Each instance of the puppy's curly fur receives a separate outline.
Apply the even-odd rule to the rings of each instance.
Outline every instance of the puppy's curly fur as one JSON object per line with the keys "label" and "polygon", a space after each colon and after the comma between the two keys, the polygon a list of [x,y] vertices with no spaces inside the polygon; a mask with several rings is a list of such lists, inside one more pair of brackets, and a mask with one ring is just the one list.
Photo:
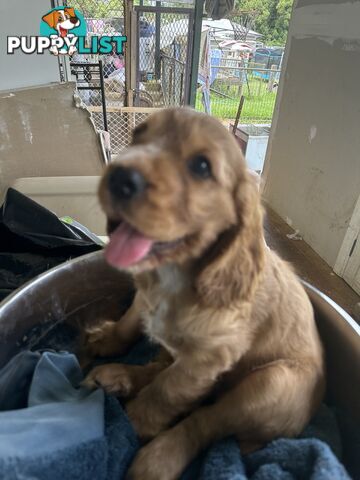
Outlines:
{"label": "puppy's curly fur", "polygon": [[[137,291],[133,305],[119,322],[108,323],[88,337],[93,354],[111,355],[133,343],[141,329],[163,347],[159,357],[146,366],[105,365],[95,368],[85,380],[89,386],[102,384],[107,390],[128,398],[127,411],[139,435],[150,442],[141,449],[129,471],[129,478],[143,480],[175,480],[194,457],[214,440],[230,435],[237,436],[242,451],[250,451],[279,436],[295,436],[303,429],[322,399],[325,381],[322,348],[316,328],[311,304],[301,284],[289,266],[265,246],[262,228],[263,214],[256,181],[247,171],[244,160],[233,137],[215,119],[188,109],[171,109],[156,113],[135,130],[133,144],[106,171],[100,186],[100,199],[110,222],[125,221],[142,234],[168,248],[155,249],[129,269],[134,275]],[[115,198],[109,187],[109,178],[119,165],[139,171],[148,184],[145,191],[130,201],[122,202]],[[189,166],[194,158],[205,159],[210,168],[208,176],[195,175]]]}

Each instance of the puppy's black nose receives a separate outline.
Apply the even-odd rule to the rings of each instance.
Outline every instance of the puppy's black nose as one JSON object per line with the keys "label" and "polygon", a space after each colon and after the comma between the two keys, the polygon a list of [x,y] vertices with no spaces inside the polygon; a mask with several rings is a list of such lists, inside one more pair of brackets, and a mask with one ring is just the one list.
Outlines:
{"label": "puppy's black nose", "polygon": [[144,191],[146,186],[146,181],[144,177],[141,173],[136,170],[119,166],[113,169],[108,178],[108,187],[110,192],[113,197],[119,200],[130,200],[136,196]]}
{"label": "puppy's black nose", "polygon": [[70,22],[74,24],[75,26],[78,22],[79,21],[77,17],[71,17],[70,20]]}

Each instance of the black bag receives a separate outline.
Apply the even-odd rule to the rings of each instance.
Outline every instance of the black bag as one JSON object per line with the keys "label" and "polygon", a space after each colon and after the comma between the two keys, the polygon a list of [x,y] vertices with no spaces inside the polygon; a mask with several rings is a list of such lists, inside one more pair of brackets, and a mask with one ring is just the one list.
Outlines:
{"label": "black bag", "polygon": [[3,204],[0,208],[0,301],[13,291],[32,278],[57,265],[69,259],[95,251],[102,248],[101,241],[84,227],[75,222],[72,226],[62,222],[56,215],[16,190],[9,188]]}

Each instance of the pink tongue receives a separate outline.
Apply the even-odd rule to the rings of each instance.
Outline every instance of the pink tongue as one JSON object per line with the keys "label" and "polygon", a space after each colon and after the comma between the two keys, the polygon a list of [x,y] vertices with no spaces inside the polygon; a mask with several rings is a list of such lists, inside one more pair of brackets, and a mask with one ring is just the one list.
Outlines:
{"label": "pink tongue", "polygon": [[118,268],[125,268],[144,258],[149,252],[153,244],[151,240],[142,235],[125,222],[122,222],[110,236],[110,240],[105,249],[105,257],[108,263]]}

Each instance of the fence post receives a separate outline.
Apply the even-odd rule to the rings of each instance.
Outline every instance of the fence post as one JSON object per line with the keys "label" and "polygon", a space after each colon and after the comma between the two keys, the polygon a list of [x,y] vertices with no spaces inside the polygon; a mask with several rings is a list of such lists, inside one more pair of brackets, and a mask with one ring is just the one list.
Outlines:
{"label": "fence post", "polygon": [[[161,21],[161,17],[159,12],[157,10],[156,14],[155,27],[155,77],[157,80],[160,79],[161,71],[160,48],[160,37]],[[156,3],[156,7],[161,7],[161,3],[162,2],[158,1]]]}
{"label": "fence post", "polygon": [[244,103],[245,99],[246,98],[242,95],[240,99],[240,101],[236,117],[233,127],[233,134],[236,135],[236,133],[240,119]]}
{"label": "fence post", "polygon": [[105,90],[104,79],[103,68],[103,64],[102,60],[99,60],[98,65],[99,65],[100,81],[101,95],[102,107],[103,117],[104,129],[107,133],[108,131],[108,125],[107,118],[106,103]]}
{"label": "fence post", "polygon": [[204,7],[204,0],[195,0],[194,21],[194,32],[191,63],[189,96],[186,103],[195,108],[196,98],[196,94],[198,78],[198,73],[200,53],[201,38],[202,24],[203,11]]}
{"label": "fence post", "polygon": [[269,75],[268,87],[267,88],[269,92],[272,92],[274,88],[274,86],[276,75],[277,67],[276,65],[272,65],[271,67],[271,71]]}
{"label": "fence post", "polygon": [[133,92],[134,94],[133,85],[133,65],[132,67],[133,59],[133,50],[134,52],[133,38],[134,36],[132,30],[133,23],[132,19],[133,13],[133,0],[123,1],[124,14],[125,20],[124,24],[125,30],[125,34],[127,37],[127,41],[125,45],[125,105],[130,107],[133,106]]}

